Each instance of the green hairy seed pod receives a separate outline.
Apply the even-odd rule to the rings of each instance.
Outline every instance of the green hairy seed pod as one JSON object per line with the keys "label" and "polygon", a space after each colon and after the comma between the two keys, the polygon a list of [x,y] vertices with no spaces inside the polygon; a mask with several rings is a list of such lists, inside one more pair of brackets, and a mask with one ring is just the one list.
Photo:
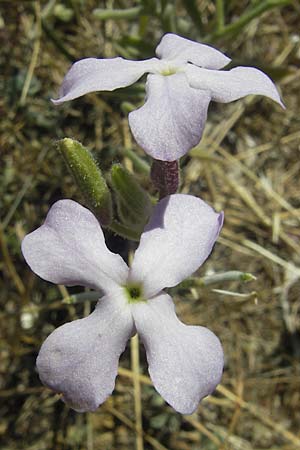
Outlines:
{"label": "green hairy seed pod", "polygon": [[57,147],[64,159],[87,203],[90,209],[92,210],[103,226],[110,226],[112,219],[112,204],[111,195],[105,180],[99,167],[90,152],[79,142],[69,138],[65,138],[57,142]]}

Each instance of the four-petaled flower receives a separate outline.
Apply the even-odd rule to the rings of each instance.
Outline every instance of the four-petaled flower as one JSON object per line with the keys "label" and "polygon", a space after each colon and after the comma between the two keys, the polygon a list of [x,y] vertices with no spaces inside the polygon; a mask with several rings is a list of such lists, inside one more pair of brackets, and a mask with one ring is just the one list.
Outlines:
{"label": "four-petaled flower", "polygon": [[176,194],[165,198],[157,204],[143,233],[130,268],[120,256],[108,250],[99,222],[90,211],[72,200],[60,200],[52,206],[43,225],[25,237],[22,243],[22,250],[27,263],[36,274],[50,282],[67,285],[81,285],[105,292],[95,309],[88,317],[65,324],[54,331],[46,340],[42,346],[37,359],[37,368],[42,382],[56,392],[62,393],[64,401],[77,411],[93,411],[110,395],[114,388],[119,358],[129,338],[138,332],[146,349],[150,375],[156,389],[171,406],[181,413],[192,413],[197,407],[200,400],[212,392],[220,380],[223,368],[223,351],[218,338],[205,327],[184,325],[177,317],[172,299],[163,289],[174,286],[193,273],[203,263],[210,253],[222,226],[223,213],[219,214],[199,198],[182,194]]}
{"label": "four-petaled flower", "polygon": [[258,69],[249,67],[237,67],[227,71],[218,71],[230,62],[229,58],[213,47],[188,40],[174,34],[165,34],[155,51],[158,58],[139,61],[130,61],[120,57],[109,59],[86,58],[75,63],[64,78],[59,99],[53,100],[56,105],[94,91],[110,91],[131,85],[145,73],[149,73],[146,85],[146,101],[143,106],[129,114],[129,125],[138,144],[155,159],[169,161],[177,160],[200,141],[206,121],[208,106],[211,100],[225,103],[230,102],[250,94],[258,94],[266,96],[283,106],[276,88],[268,76]]}

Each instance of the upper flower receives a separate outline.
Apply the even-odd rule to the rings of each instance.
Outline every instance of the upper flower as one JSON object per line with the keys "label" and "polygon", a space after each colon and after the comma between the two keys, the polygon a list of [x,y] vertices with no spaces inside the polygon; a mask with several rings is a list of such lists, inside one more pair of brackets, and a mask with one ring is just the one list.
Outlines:
{"label": "upper flower", "polygon": [[59,99],[53,101],[56,105],[94,91],[110,91],[133,84],[145,73],[149,73],[146,85],[146,101],[143,106],[129,114],[129,125],[138,144],[155,159],[169,161],[177,160],[200,141],[206,121],[208,105],[211,100],[226,103],[243,97],[250,94],[258,94],[267,96],[283,106],[277,90],[270,78],[260,70],[249,67],[237,67],[228,71],[218,71],[230,62],[230,59],[219,51],[210,46],[194,42],[173,34],[165,34],[155,51],[158,58],[139,61],[130,61],[120,57],[109,59],[86,58],[75,63],[64,78]]}
{"label": "upper flower", "polygon": [[106,246],[100,224],[91,212],[72,200],[61,200],[52,206],[43,225],[25,237],[22,243],[22,251],[27,262],[33,271],[44,279],[58,284],[87,286],[104,292],[95,309],[88,317],[61,326],[48,337],[42,346],[37,361],[37,367],[42,382],[54,390],[63,394],[64,401],[77,411],[94,411],[113,391],[120,354],[124,351],[128,339],[138,331],[146,349],[150,376],[157,391],[180,413],[192,413],[197,407],[200,400],[213,391],[220,380],[223,368],[223,352],[218,339],[208,328],[184,325],[176,316],[172,298],[161,289],[174,286],[190,275],[203,263],[210,253],[222,226],[223,214],[218,214],[202,200],[188,195],[176,194],[165,198],[158,203],[143,233],[130,268],[119,255],[110,252]]}

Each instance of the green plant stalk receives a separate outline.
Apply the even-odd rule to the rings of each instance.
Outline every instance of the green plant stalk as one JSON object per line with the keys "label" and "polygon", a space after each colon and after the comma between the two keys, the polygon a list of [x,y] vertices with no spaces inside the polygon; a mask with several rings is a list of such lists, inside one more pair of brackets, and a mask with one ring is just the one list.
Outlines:
{"label": "green plant stalk", "polygon": [[223,30],[225,22],[224,13],[224,4],[223,0],[216,0],[216,14],[217,30],[218,32],[222,30]]}
{"label": "green plant stalk", "polygon": [[137,18],[141,13],[143,9],[141,6],[136,6],[138,7],[134,7],[126,9],[104,9],[98,8],[93,10],[93,15],[96,19],[103,20],[110,20],[108,19],[117,20],[131,20]]}
{"label": "green plant stalk", "polygon": [[182,288],[187,288],[196,286],[199,287],[205,287],[212,284],[216,284],[224,282],[231,281],[247,282],[256,280],[256,277],[250,273],[246,272],[236,271],[229,271],[223,272],[218,273],[208,276],[200,278],[195,277],[191,277],[181,283],[180,286]]}
{"label": "green plant stalk", "polygon": [[99,301],[97,300],[103,296],[103,295],[104,294],[99,291],[88,291],[90,292],[85,292],[69,296],[62,299],[62,303],[67,305],[74,304],[83,303],[87,301]]}
{"label": "green plant stalk", "polygon": [[137,171],[146,175],[149,176],[150,172],[150,168],[149,164],[136,154],[133,150],[129,149],[124,149],[123,153],[131,160],[133,164]]}

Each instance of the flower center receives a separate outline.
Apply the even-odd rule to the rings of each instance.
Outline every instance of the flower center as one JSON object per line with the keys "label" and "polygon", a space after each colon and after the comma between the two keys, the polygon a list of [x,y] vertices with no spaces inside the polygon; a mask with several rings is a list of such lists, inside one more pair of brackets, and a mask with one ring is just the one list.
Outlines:
{"label": "flower center", "polygon": [[175,61],[166,61],[160,60],[158,65],[154,72],[164,76],[170,76],[182,71],[182,67]]}
{"label": "flower center", "polygon": [[163,69],[162,69],[160,73],[161,75],[165,76],[169,76],[177,73],[177,69],[174,67],[167,67]]}
{"label": "flower center", "polygon": [[124,286],[124,289],[125,293],[128,303],[146,302],[144,301],[146,301],[143,295],[143,293],[142,286],[139,284],[128,284]]}

